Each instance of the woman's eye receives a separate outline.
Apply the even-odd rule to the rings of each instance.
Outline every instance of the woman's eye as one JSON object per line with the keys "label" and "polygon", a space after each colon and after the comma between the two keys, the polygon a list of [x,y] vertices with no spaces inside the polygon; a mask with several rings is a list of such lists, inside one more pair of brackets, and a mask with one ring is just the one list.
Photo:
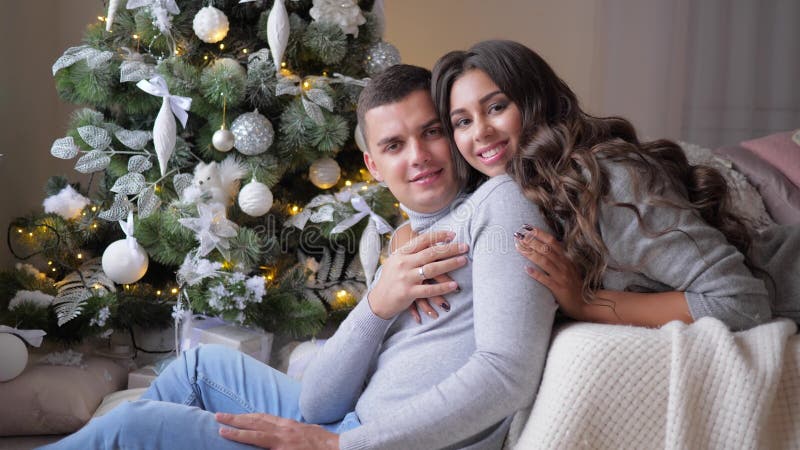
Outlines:
{"label": "woman's eye", "polygon": [[493,112],[498,112],[503,110],[506,108],[507,104],[503,103],[494,103],[496,104],[492,104],[489,108],[490,113]]}
{"label": "woman's eye", "polygon": [[460,118],[453,122],[453,127],[456,128],[462,128],[468,125],[470,121],[468,119],[464,118]]}

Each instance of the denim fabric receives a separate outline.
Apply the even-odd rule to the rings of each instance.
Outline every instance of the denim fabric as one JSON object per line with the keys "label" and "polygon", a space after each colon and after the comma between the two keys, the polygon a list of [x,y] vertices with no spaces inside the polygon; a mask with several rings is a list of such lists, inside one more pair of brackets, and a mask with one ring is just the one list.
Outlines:
{"label": "denim fabric", "polygon": [[[252,446],[236,443],[220,437],[218,431],[221,426],[214,418],[214,412],[225,412],[235,414],[261,412],[304,422],[298,406],[301,385],[297,381],[246,355],[222,346],[206,345],[185,352],[169,366],[153,383],[140,400],[124,403],[105,415],[92,420],[79,431],[54,444],[41,448],[46,449],[186,449],[198,450],[209,449],[252,449]],[[342,421],[322,425],[329,431],[340,433],[361,425],[355,413],[350,413]]]}

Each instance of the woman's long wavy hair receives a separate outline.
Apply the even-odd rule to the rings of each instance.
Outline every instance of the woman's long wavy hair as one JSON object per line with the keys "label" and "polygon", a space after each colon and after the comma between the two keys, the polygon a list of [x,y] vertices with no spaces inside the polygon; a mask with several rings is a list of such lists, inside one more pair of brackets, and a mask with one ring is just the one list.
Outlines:
{"label": "woman's long wavy hair", "polygon": [[[576,96],[539,55],[525,46],[511,41],[491,40],[478,43],[468,50],[450,52],[438,60],[433,71],[432,92],[444,127],[452,142],[453,130],[449,115],[451,86],[465,72],[475,69],[485,72],[521,111],[522,123],[521,148],[508,164],[507,173],[522,187],[526,197],[538,205],[550,226],[563,240],[566,253],[583,274],[583,294],[587,301],[594,298],[594,292],[602,286],[602,275],[609,267],[608,250],[600,234],[598,223],[601,203],[605,201],[610,188],[609,176],[598,161],[602,158],[627,164],[636,190],[643,189],[654,202],[693,210],[709,224],[723,233],[729,242],[747,256],[751,245],[751,233],[743,220],[731,212],[728,185],[718,170],[704,166],[691,166],[681,148],[669,140],[640,142],[631,123],[620,117],[594,117],[581,110]],[[677,229],[651,230],[644,224],[637,208],[632,204],[616,204],[634,211],[645,232],[650,236],[682,231]],[[454,159],[466,164],[453,143]]]}

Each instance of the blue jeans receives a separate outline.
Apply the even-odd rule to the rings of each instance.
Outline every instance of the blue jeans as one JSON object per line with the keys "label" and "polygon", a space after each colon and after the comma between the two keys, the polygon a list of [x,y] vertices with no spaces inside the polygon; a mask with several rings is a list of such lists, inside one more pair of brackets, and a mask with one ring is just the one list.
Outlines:
{"label": "blue jeans", "polygon": [[[221,438],[218,431],[221,426],[214,418],[215,411],[235,414],[261,412],[305,422],[299,410],[300,383],[278,371],[244,354],[222,346],[204,345],[185,352],[165,369],[138,401],[124,403],[105,415],[92,420],[80,430],[58,442],[42,448],[47,449],[187,449],[195,450],[210,449],[253,449],[249,446]],[[328,430],[338,434],[361,425],[355,413],[350,413],[339,422],[321,425]]]}

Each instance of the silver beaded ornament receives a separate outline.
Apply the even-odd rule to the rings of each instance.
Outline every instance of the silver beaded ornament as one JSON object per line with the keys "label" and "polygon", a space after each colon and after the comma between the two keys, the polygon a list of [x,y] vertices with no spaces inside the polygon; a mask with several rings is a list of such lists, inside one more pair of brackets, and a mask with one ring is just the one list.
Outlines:
{"label": "silver beaded ornament", "polygon": [[366,71],[370,76],[374,76],[380,73],[384,70],[393,65],[399,64],[401,60],[399,52],[393,45],[382,41],[371,46],[367,51],[367,55],[365,63],[365,67]]}
{"label": "silver beaded ornament", "polygon": [[237,150],[243,154],[248,155],[255,155],[263,153],[269,148],[273,141],[274,137],[274,131],[272,125],[267,118],[256,111],[247,113],[241,115],[234,120],[231,126],[231,131],[234,136],[234,145]]}

